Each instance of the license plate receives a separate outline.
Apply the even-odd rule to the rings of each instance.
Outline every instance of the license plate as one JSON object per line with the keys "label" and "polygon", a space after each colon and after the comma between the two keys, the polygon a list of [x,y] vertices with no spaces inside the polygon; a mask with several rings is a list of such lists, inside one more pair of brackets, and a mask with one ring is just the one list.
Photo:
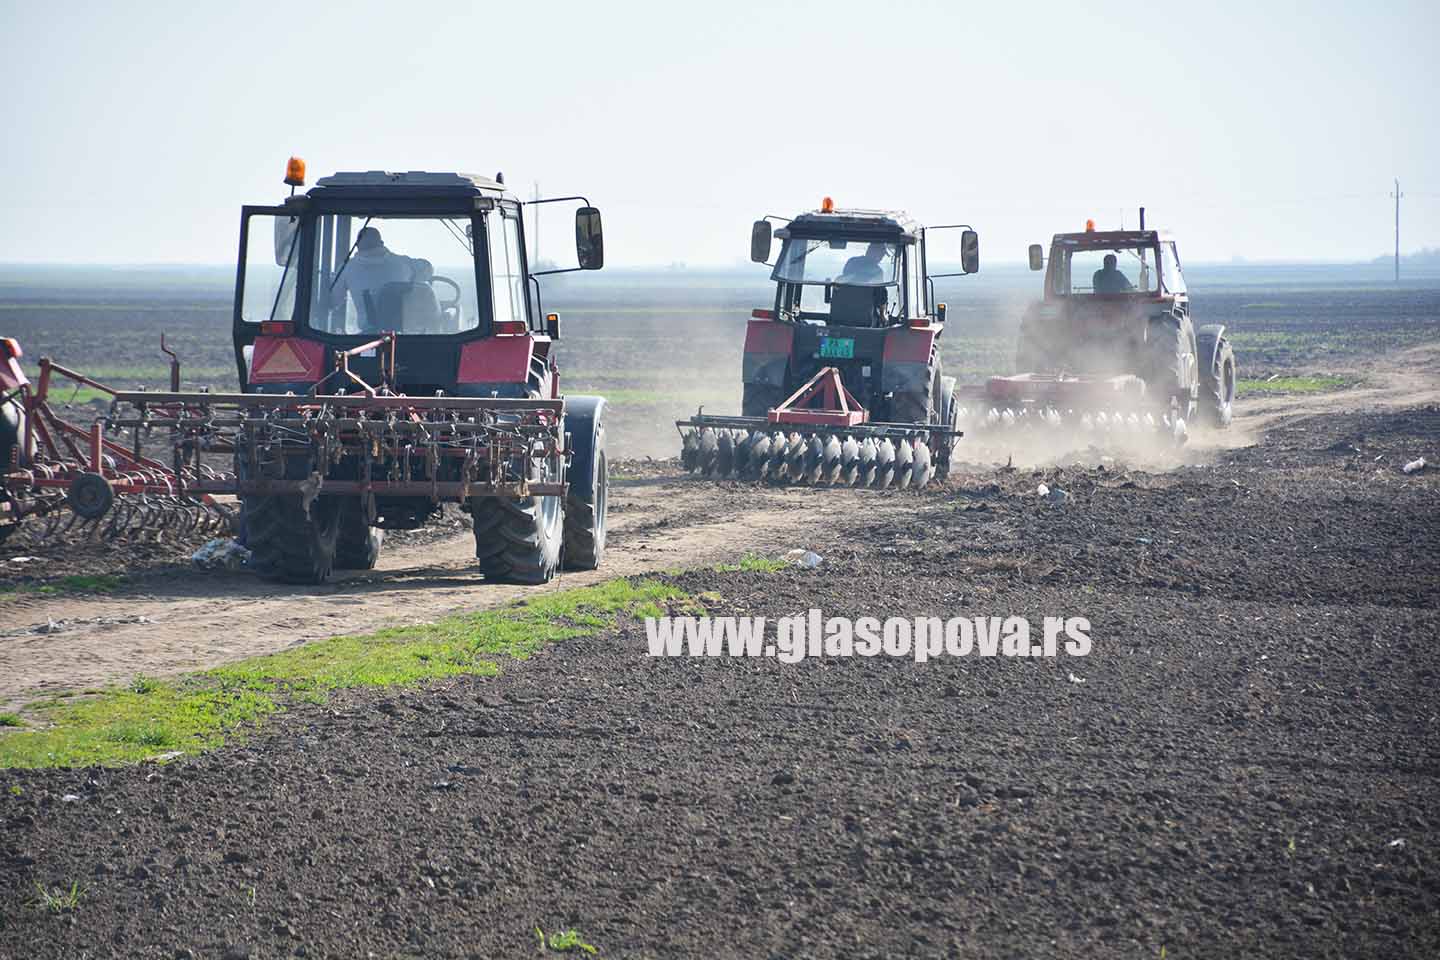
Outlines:
{"label": "license plate", "polygon": [[820,341],[819,354],[820,358],[850,359],[854,358],[854,346],[855,342],[853,338],[822,337]]}

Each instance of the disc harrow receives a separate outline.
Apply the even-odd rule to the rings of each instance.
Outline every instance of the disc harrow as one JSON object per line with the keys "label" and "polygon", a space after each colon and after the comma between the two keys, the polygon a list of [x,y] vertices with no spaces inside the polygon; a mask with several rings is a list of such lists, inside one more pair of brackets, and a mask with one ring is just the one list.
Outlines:
{"label": "disc harrow", "polygon": [[932,451],[962,435],[962,431],[926,424],[869,422],[867,413],[844,387],[837,369],[825,368],[765,417],[715,417],[699,412],[689,420],[677,421],[682,441],[681,458],[684,469],[702,476],[784,484],[889,489],[922,489],[945,471]]}
{"label": "disc harrow", "polygon": [[710,425],[702,415],[700,424],[682,420],[682,465],[689,472],[705,476],[798,485],[913,489],[922,489],[937,476],[926,432],[894,426],[895,433],[841,433]]}

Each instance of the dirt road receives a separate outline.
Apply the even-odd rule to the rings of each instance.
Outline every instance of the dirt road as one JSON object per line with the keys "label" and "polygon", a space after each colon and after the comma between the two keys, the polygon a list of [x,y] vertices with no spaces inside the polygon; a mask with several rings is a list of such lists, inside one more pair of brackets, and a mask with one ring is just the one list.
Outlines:
{"label": "dirt road", "polygon": [[34,698],[129,680],[138,674],[157,676],[198,669],[331,636],[430,621],[453,612],[493,606],[548,590],[584,585],[612,577],[700,566],[739,557],[750,551],[772,553],[804,545],[808,530],[846,521],[857,508],[878,516],[913,511],[916,495],[710,485],[676,475],[673,463],[647,477],[614,480],[611,493],[609,546],[602,570],[564,574],[542,589],[485,583],[475,569],[473,538],[467,530],[456,530],[429,542],[387,544],[376,570],[343,572],[324,587],[297,587],[266,583],[247,573],[203,572],[174,567],[140,572],[112,596],[21,595],[5,601],[6,625],[0,629],[0,708],[13,709]]}

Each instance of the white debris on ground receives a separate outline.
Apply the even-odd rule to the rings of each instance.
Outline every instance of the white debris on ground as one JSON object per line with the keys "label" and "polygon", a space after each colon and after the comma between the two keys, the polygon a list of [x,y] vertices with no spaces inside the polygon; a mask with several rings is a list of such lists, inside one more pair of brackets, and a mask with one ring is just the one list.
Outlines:
{"label": "white debris on ground", "polygon": [[194,552],[191,559],[196,566],[202,569],[215,569],[238,570],[249,564],[251,557],[251,552],[235,540],[227,538],[217,538],[207,542]]}
{"label": "white debris on ground", "polygon": [[1427,465],[1425,458],[1421,457],[1407,463],[1402,467],[1402,471],[1406,474],[1411,474],[1423,470]]}
{"label": "white debris on ground", "polygon": [[800,548],[796,548],[787,552],[784,559],[788,562],[806,569],[815,569],[823,563],[823,557],[812,551]]}
{"label": "white debris on ground", "polygon": [[1042,482],[1036,487],[1036,495],[1040,498],[1049,500],[1053,503],[1063,503],[1069,499],[1069,494],[1065,491],[1059,488],[1052,488]]}

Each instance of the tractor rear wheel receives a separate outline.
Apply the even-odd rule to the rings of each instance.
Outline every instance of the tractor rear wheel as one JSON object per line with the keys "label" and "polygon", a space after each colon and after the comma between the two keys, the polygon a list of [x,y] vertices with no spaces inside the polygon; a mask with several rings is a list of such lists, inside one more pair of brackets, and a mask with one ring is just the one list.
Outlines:
{"label": "tractor rear wheel", "polygon": [[1236,366],[1233,350],[1228,340],[1222,338],[1218,343],[1213,361],[1201,374],[1201,408],[1205,424],[1213,429],[1224,429],[1230,425],[1233,415],[1233,405],[1236,389]]}
{"label": "tractor rear wheel", "polygon": [[384,538],[384,531],[369,525],[366,521],[363,504],[360,497],[347,497],[342,500],[335,558],[335,566],[341,569],[366,570],[373,569],[378,560]]}
{"label": "tractor rear wheel", "polygon": [[0,475],[13,467],[20,465],[21,439],[23,434],[24,416],[23,409],[17,399],[0,404]]}
{"label": "tractor rear wheel", "polygon": [[1171,399],[1178,401],[1180,415],[1187,421],[1192,420],[1197,406],[1199,387],[1194,350],[1194,339],[1188,322],[1168,315],[1151,321],[1148,330],[1145,373],[1147,396],[1168,406]]}
{"label": "tractor rear wheel", "polygon": [[[474,497],[470,502],[477,557],[481,571],[487,579],[520,584],[542,584],[552,579],[560,564],[564,527],[564,503],[559,495],[514,498],[502,497]],[[535,478],[553,483],[563,476],[563,467],[558,456],[549,459]]]}
{"label": "tractor rear wheel", "polygon": [[244,496],[245,544],[251,553],[251,566],[263,577],[291,583],[319,584],[328,580],[334,566],[340,522],[341,506],[339,498],[322,496],[314,498],[306,512],[301,494]]}
{"label": "tractor rear wheel", "polygon": [[783,388],[759,383],[745,383],[742,392],[742,415],[748,417],[765,417],[771,409],[779,406],[788,396]]}
{"label": "tractor rear wheel", "polygon": [[569,488],[565,506],[562,560],[564,568],[570,570],[587,570],[599,568],[605,550],[608,482],[608,467],[605,447],[604,400],[598,397],[566,397],[566,431],[571,437],[571,463],[567,479]]}

